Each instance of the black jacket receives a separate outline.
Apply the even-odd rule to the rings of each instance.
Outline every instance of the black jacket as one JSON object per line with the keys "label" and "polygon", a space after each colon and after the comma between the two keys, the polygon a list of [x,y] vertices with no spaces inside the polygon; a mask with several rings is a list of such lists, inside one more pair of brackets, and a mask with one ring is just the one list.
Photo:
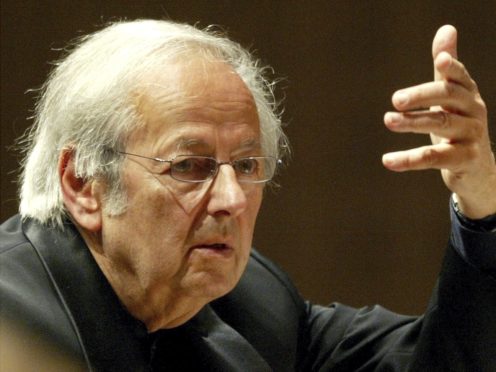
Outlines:
{"label": "black jacket", "polygon": [[76,230],[69,222],[64,232],[44,227],[31,220],[23,223],[17,215],[4,223],[0,230],[0,295],[3,318],[25,324],[40,341],[48,340],[80,360],[88,370],[103,371],[190,370],[209,371],[290,371],[294,370],[371,371],[496,371],[496,281],[490,275],[479,272],[460,258],[450,244],[439,280],[426,314],[420,318],[397,315],[378,306],[356,309],[337,304],[326,307],[313,305],[303,300],[286,275],[270,261],[253,251],[246,270],[236,288],[229,294],[213,302],[182,327],[147,334],[143,324],[130,316],[121,304]]}

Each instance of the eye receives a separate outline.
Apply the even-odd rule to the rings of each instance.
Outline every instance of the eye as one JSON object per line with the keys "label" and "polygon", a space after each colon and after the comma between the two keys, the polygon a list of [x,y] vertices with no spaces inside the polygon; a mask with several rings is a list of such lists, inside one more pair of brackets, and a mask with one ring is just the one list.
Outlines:
{"label": "eye", "polygon": [[235,161],[235,168],[237,172],[243,175],[252,175],[257,173],[259,168],[257,160],[252,158],[246,158],[244,159],[240,159]]}
{"label": "eye", "polygon": [[217,165],[215,159],[201,156],[184,156],[180,155],[171,163],[171,174],[173,178],[183,181],[194,182],[205,181],[214,174],[215,174]]}
{"label": "eye", "polygon": [[191,172],[193,168],[197,165],[194,164],[198,161],[194,158],[179,158],[181,159],[177,159],[173,162],[171,167],[173,172],[180,173],[184,173]]}

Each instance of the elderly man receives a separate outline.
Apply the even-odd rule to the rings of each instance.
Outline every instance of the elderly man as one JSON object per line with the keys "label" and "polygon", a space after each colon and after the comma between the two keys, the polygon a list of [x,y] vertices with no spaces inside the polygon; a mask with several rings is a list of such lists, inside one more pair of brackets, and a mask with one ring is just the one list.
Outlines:
{"label": "elderly man", "polygon": [[20,214],[2,224],[0,293],[4,321],[15,321],[80,361],[86,369],[99,371],[186,370],[216,371],[365,370],[494,370],[496,366],[496,216],[496,167],[490,146],[485,108],[475,84],[456,56],[456,32],[450,25],[439,29],[433,44],[435,81],[394,93],[393,104],[399,112],[385,114],[385,124],[392,131],[430,133],[434,145],[383,156],[385,166],[395,171],[440,168],[446,185],[453,193],[453,232],[442,273],[428,311],[422,318],[399,316],[379,307],[355,309],[338,304],[325,308],[303,301],[285,274],[251,248],[253,231],[265,184],[271,180],[287,148],[272,93],[272,85],[263,77],[263,70],[241,46],[214,33],[164,21],[119,22],[81,40],[49,77],[37,107],[35,126],[28,137],[29,149],[23,169]]}

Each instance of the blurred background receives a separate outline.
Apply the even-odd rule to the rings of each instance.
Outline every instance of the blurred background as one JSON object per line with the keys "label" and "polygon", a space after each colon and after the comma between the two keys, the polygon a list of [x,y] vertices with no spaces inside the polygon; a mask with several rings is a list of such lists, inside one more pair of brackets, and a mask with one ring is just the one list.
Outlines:
{"label": "blurred background", "polygon": [[[459,56],[478,83],[492,119],[496,110],[496,1],[467,2],[446,0],[394,1],[307,1],[177,0],[171,1],[133,0],[80,1],[16,0],[1,3],[1,221],[17,212],[16,180],[20,156],[10,147],[30,124],[35,94],[27,91],[41,86],[51,68],[50,62],[59,58],[61,49],[73,38],[96,30],[109,21],[124,19],[149,18],[170,19],[205,27],[211,24],[221,25],[231,37],[252,50],[266,64],[270,64],[280,79],[278,97],[284,100],[286,130],[292,145],[292,159],[279,178],[280,189],[268,192],[258,220],[254,243],[257,248],[287,271],[305,298],[324,304],[336,301],[355,306],[379,303],[397,312],[416,314],[423,312],[436,279],[449,235],[448,193],[436,171],[393,174],[382,167],[381,155],[385,152],[419,146],[429,142],[426,136],[390,133],[383,125],[383,114],[391,108],[390,98],[394,90],[428,81],[432,78],[431,41],[438,27],[449,22],[459,29]],[[494,140],[496,134],[494,121],[490,128]]]}

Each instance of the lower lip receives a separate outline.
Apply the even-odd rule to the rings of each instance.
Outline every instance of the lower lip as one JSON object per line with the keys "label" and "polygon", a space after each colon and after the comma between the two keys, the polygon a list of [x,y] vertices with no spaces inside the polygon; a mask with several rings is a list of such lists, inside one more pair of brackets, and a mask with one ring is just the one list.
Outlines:
{"label": "lower lip", "polygon": [[226,258],[224,259],[230,258],[234,254],[234,250],[231,248],[225,247],[227,248],[216,248],[208,246],[197,246],[199,247],[195,247],[191,250],[197,254],[201,254],[202,256],[206,256],[210,258]]}

